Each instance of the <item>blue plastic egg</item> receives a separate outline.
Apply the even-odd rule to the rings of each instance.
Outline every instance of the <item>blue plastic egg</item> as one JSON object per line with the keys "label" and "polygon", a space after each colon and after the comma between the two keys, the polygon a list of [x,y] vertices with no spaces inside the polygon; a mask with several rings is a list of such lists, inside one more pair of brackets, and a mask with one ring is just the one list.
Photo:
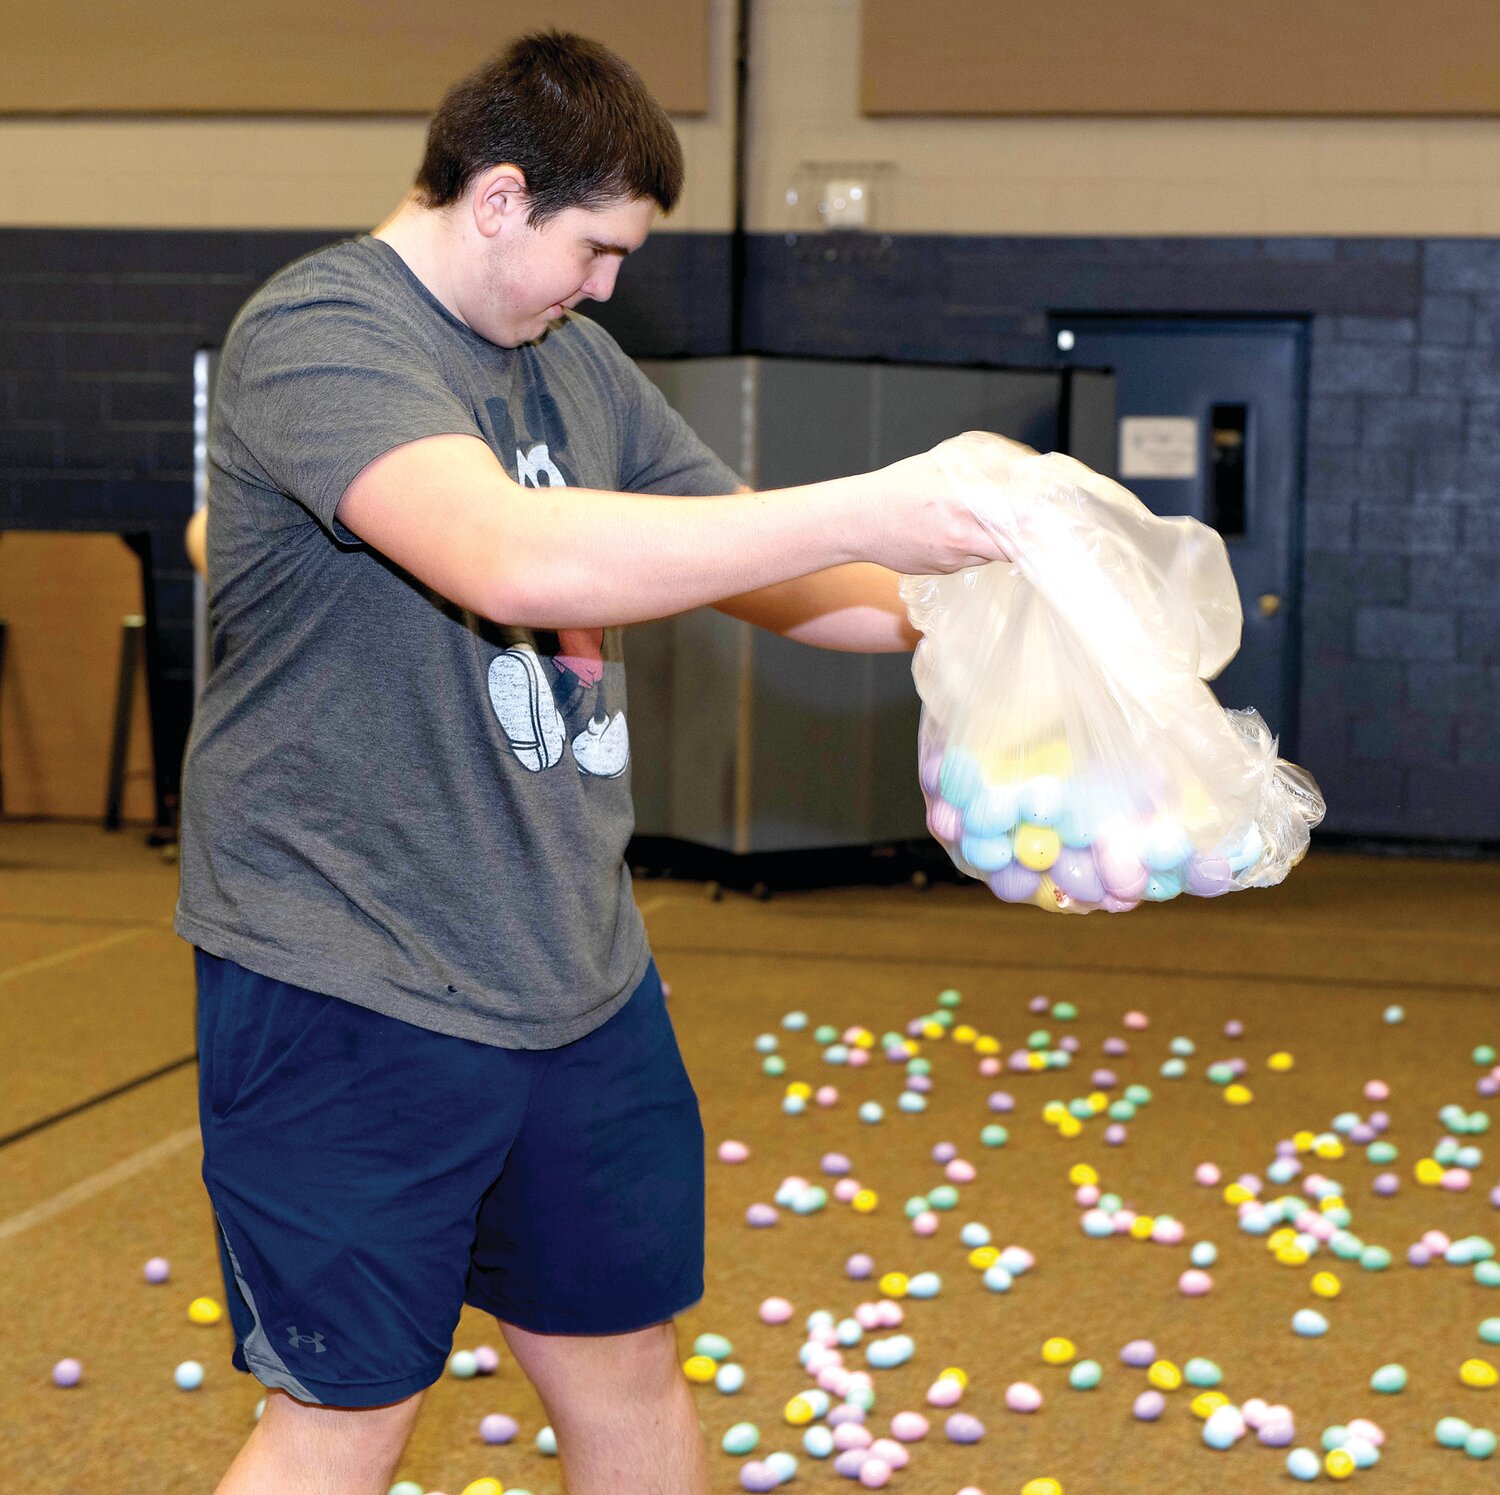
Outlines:
{"label": "blue plastic egg", "polygon": [[1012,830],[1020,817],[1020,798],[1018,789],[1011,785],[985,785],[975,795],[965,811],[965,827],[980,837],[1000,835]]}
{"label": "blue plastic egg", "polygon": [[1010,836],[1004,833],[992,835],[981,834],[974,830],[972,822],[966,819],[966,827],[960,845],[960,852],[964,859],[979,872],[987,874],[1008,866],[1014,859],[1014,847]]}
{"label": "blue plastic egg", "polygon": [[1142,896],[1148,900],[1158,902],[1168,901],[1180,895],[1182,891],[1182,882],[1172,871],[1157,871],[1149,876]]}
{"label": "blue plastic egg", "polygon": [[939,784],[944,800],[966,811],[983,786],[983,775],[978,762],[969,754],[959,749],[949,749],[943,757],[939,771]]}

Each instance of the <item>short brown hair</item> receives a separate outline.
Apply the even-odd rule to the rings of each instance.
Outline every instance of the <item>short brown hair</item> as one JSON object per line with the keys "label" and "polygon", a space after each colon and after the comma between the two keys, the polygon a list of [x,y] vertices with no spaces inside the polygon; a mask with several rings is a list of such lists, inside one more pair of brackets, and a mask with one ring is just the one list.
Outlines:
{"label": "short brown hair", "polygon": [[602,45],[576,35],[551,31],[524,36],[449,90],[430,123],[424,158],[415,181],[420,200],[431,209],[456,203],[475,176],[488,167],[511,161],[525,172],[530,222],[538,226],[568,207],[594,207],[621,199],[652,199],[668,213],[681,195],[684,172],[681,146],[669,118],[630,65]]}

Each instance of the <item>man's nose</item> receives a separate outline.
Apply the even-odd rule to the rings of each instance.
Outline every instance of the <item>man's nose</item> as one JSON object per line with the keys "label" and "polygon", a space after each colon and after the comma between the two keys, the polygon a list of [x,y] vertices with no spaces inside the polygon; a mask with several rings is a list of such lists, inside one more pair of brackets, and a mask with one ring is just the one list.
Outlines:
{"label": "man's nose", "polygon": [[584,295],[597,302],[605,302],[609,300],[614,290],[619,268],[618,262],[612,258],[593,270],[582,288]]}

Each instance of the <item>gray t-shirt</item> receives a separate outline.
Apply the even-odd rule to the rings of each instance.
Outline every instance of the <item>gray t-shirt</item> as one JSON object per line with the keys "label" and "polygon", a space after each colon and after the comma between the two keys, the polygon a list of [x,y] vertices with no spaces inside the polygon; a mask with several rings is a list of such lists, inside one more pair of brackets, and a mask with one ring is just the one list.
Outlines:
{"label": "gray t-shirt", "polygon": [[446,311],[388,245],[367,235],[328,247],[281,270],[240,311],[222,349],[210,429],[211,670],[193,725],[184,774],[180,898],[174,927],[186,940],[256,971],[438,1031],[504,1047],[542,1050],[577,1039],[614,1015],[644,973],[650,956],[623,855],[633,826],[624,669],[620,630],[533,630],[481,621],[435,595],[337,523],[334,510],[350,481],[377,456],[414,439],[453,432],[481,437],[522,486],[707,495],[732,492],[737,482],[599,326],[572,314],[536,342],[511,350],[487,342]]}

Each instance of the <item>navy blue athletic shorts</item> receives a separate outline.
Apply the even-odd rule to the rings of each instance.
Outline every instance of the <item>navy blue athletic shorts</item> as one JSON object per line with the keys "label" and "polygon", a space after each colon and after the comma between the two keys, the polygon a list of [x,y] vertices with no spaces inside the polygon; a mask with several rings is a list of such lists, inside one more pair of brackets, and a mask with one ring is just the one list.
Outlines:
{"label": "navy blue athletic shorts", "polygon": [[703,1295],[704,1153],[698,1102],[682,1061],[654,963],[625,1005],[598,1029],[558,1049],[513,1051],[441,1034],[258,974],[200,950],[196,955],[203,1176],[216,1215],[237,1367],[305,1402],[344,1407],[385,1405],[427,1387],[442,1374],[464,1302],[535,1333],[617,1335],[669,1320]]}

